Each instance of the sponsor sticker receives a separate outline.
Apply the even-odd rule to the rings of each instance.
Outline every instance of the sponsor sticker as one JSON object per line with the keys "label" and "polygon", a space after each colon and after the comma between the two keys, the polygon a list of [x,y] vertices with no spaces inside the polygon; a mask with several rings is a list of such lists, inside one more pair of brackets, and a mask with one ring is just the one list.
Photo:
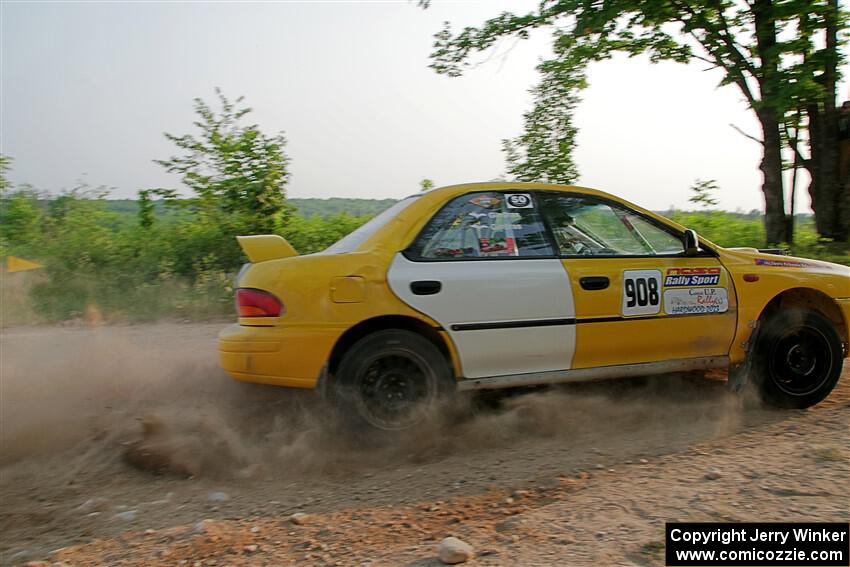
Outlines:
{"label": "sponsor sticker", "polygon": [[464,255],[464,250],[459,248],[455,249],[451,248],[436,248],[433,252],[434,257],[458,257]]}
{"label": "sponsor sticker", "polygon": [[670,287],[710,286],[718,285],[720,280],[721,270],[719,267],[697,267],[695,268],[672,268],[667,270],[664,281],[664,287]]}
{"label": "sponsor sticker", "polygon": [[486,215],[495,222],[517,222],[521,220],[523,214],[516,212],[490,212]]}
{"label": "sponsor sticker", "polygon": [[723,313],[728,310],[728,297],[726,288],[714,287],[702,287],[704,288],[670,289],[664,291],[664,310],[669,315]]}
{"label": "sponsor sticker", "polygon": [[498,205],[501,201],[498,197],[484,196],[479,196],[470,200],[469,202],[483,208],[489,208]]}
{"label": "sponsor sticker", "polygon": [[755,259],[754,261],[756,265],[760,265],[774,267],[799,268],[804,268],[817,267],[813,264],[801,261],[785,260],[761,259]]}
{"label": "sponsor sticker", "polygon": [[533,203],[530,195],[526,193],[519,193],[515,194],[511,194],[507,195],[506,200],[508,208],[533,208]]}
{"label": "sponsor sticker", "polygon": [[513,255],[516,249],[514,238],[487,238],[483,237],[479,239],[479,246],[482,254],[491,255]]}

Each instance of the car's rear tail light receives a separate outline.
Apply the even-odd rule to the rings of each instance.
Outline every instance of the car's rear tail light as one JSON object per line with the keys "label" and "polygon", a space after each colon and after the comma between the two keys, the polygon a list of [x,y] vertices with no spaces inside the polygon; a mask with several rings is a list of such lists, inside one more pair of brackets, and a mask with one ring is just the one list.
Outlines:
{"label": "car's rear tail light", "polygon": [[239,288],[236,292],[236,301],[238,312],[240,317],[276,317],[281,315],[283,311],[283,306],[280,300],[270,293],[252,288]]}

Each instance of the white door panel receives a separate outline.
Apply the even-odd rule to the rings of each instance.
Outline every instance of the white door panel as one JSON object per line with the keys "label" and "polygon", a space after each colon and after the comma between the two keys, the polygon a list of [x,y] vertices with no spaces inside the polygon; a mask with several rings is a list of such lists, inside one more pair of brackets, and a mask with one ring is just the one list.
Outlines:
{"label": "white door panel", "polygon": [[[390,268],[387,279],[393,292],[407,304],[439,322],[449,333],[458,349],[464,376],[470,378],[566,369],[570,368],[575,346],[575,310],[569,278],[561,262],[556,259],[495,260],[430,262],[413,262],[398,253]],[[440,291],[431,295],[417,295],[412,292],[410,284],[417,281],[437,281],[441,283]],[[499,325],[512,322],[516,325]]]}
{"label": "white door panel", "polygon": [[475,378],[570,369],[575,342],[575,324],[546,327],[532,327],[508,329],[449,331],[460,354],[463,371],[466,378]]}

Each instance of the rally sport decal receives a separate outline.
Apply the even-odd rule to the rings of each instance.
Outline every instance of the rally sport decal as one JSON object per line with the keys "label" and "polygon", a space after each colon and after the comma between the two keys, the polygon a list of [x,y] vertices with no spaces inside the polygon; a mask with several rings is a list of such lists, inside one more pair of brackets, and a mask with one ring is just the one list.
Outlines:
{"label": "rally sport decal", "polygon": [[667,270],[666,276],[664,282],[664,287],[714,286],[719,285],[721,270],[719,267],[697,267],[695,268],[671,268]]}

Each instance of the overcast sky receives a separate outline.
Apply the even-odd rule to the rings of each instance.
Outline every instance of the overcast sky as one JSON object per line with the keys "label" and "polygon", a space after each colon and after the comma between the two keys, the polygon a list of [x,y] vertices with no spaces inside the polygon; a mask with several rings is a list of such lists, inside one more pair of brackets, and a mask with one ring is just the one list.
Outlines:
{"label": "overcast sky", "polygon": [[[528,90],[536,81],[535,63],[548,52],[548,32],[537,33],[529,41],[504,43],[461,78],[446,78],[427,68],[434,35],[448,19],[457,27],[478,24],[504,10],[533,10],[538,0],[435,1],[424,11],[407,1],[231,3],[173,2],[4,2],[0,6],[2,43],[0,151],[14,158],[12,180],[55,192],[72,187],[77,181],[113,187],[112,197],[134,197],[137,190],[149,187],[179,187],[179,182],[151,161],[175,153],[162,132],[181,134],[192,131],[194,96],[213,101],[215,85],[232,97],[243,95],[254,111],[250,116],[266,133],[285,131],[293,174],[288,195],[295,197],[399,198],[416,191],[421,178],[430,177],[439,185],[488,180],[505,174],[501,140],[521,132],[522,114],[531,104]],[[687,207],[688,188],[696,178],[718,180],[721,206],[730,210],[762,208],[758,145],[732,130],[730,122],[756,135],[759,127],[735,87],[716,88],[721,74],[702,70],[703,65],[651,64],[645,59],[620,58],[592,66],[589,87],[577,112],[579,183],[614,193],[650,208]],[[808,198],[801,194],[798,204],[808,210]]]}

